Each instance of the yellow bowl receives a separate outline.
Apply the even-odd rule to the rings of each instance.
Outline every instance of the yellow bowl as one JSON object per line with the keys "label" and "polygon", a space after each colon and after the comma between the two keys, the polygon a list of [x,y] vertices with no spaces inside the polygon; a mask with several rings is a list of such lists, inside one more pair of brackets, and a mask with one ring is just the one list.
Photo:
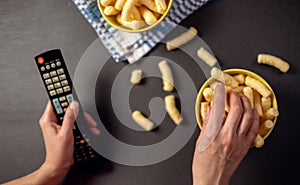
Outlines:
{"label": "yellow bowl", "polygon": [[168,5],[167,9],[153,25],[150,25],[145,27],[141,29],[134,30],[129,28],[127,28],[119,24],[116,20],[115,16],[108,16],[104,14],[104,7],[101,5],[100,0],[98,0],[97,3],[98,3],[98,7],[104,19],[113,27],[122,31],[134,33],[147,31],[154,28],[156,26],[162,22],[167,15],[170,10],[172,6],[173,0],[168,0]]}
{"label": "yellow bowl", "polygon": [[[224,72],[230,74],[230,75],[241,74],[247,75],[253,78],[254,78],[264,84],[272,93],[272,104],[274,108],[278,109],[278,107],[276,97],[274,92],[269,84],[260,76],[253,72],[243,69],[226,69],[228,70],[224,70]],[[213,78],[209,78],[202,86],[199,92],[198,93],[196,102],[195,107],[195,112],[198,125],[200,128],[201,130],[202,128],[202,122],[200,114],[200,103],[202,100],[203,96],[203,92],[206,87],[208,87],[209,83],[213,80]],[[272,131],[274,127],[267,133],[262,137],[265,139],[269,136]],[[277,118],[275,118],[274,121],[274,125],[276,124]]]}

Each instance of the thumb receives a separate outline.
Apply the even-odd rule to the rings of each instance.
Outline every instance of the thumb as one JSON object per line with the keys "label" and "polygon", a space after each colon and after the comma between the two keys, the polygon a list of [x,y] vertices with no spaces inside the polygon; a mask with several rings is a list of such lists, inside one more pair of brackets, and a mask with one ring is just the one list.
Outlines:
{"label": "thumb", "polygon": [[75,121],[78,114],[79,109],[79,105],[78,102],[74,101],[72,102],[71,102],[67,109],[66,113],[65,113],[63,122],[61,127],[61,131],[66,134],[67,133],[71,132]]}

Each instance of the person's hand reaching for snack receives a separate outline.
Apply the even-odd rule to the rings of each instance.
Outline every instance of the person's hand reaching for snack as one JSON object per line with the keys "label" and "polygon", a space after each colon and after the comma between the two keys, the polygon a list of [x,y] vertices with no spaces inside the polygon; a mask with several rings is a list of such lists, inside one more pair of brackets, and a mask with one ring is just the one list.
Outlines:
{"label": "person's hand reaching for snack", "polygon": [[[215,124],[210,121],[212,112],[224,113],[222,105],[224,102],[214,102],[213,104],[217,105],[208,110],[206,118],[203,124],[203,128],[196,144],[194,155],[192,171],[193,175],[193,185],[225,185],[229,184],[231,178],[240,163],[247,153],[258,133],[259,123],[259,118],[256,110],[251,108],[250,102],[245,96],[234,93],[229,93],[228,98],[230,109],[228,115],[225,121],[219,129],[206,130],[215,127],[207,124]],[[215,91],[214,100],[221,101],[224,90],[224,85],[218,85]],[[204,138],[204,137],[216,135],[214,138]],[[206,143],[207,147],[203,147]],[[217,131],[217,133],[210,133]],[[213,139],[210,141],[206,140]]]}

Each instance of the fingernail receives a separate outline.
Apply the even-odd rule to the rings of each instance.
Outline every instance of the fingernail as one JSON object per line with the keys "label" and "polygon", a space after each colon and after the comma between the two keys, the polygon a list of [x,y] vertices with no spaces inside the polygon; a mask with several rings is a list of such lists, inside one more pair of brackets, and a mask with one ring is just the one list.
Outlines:
{"label": "fingernail", "polygon": [[70,106],[70,108],[76,113],[77,113],[79,109],[79,105],[78,102],[74,101],[73,101]]}

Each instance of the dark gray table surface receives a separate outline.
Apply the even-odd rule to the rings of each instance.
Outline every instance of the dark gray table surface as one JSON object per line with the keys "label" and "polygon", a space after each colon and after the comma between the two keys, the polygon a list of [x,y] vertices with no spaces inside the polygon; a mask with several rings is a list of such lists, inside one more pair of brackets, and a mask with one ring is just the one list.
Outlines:
{"label": "dark gray table surface", "polygon": [[[241,185],[266,184],[300,184],[298,176],[300,157],[298,146],[300,125],[298,120],[300,97],[300,79],[299,70],[300,50],[300,0],[255,0],[251,1],[241,0],[213,0],[183,21],[181,25],[188,27],[193,25],[199,29],[199,34],[206,42],[214,52],[224,69],[236,67],[249,69],[261,75],[270,83],[277,95],[279,106],[280,116],[275,128],[262,149],[251,149],[234,176],[231,184]],[[24,1],[14,1],[2,0],[0,8],[0,39],[0,121],[0,183],[15,178],[22,176],[38,168],[44,160],[45,153],[42,136],[38,123],[39,118],[47,101],[47,97],[37,73],[36,67],[33,63],[33,57],[42,51],[60,47],[72,75],[80,58],[89,45],[98,37],[71,1],[61,1],[57,0],[45,1],[30,0]],[[199,132],[198,128],[189,143],[175,155],[167,160],[158,164],[144,167],[130,167],[103,160],[97,168],[86,170],[86,167],[74,167],[65,179],[64,184],[141,185],[158,185],[175,184],[182,185],[191,184],[191,166],[195,140]],[[193,62],[180,52],[166,53],[164,44],[159,44],[149,55],[161,55],[180,61],[197,83],[198,89],[205,80],[193,67]],[[256,64],[256,57],[258,53],[271,53],[282,57],[291,64],[291,69],[287,74],[283,74],[277,70],[269,67]],[[121,69],[126,64],[109,62],[105,66],[102,78],[112,78],[111,74]]]}

